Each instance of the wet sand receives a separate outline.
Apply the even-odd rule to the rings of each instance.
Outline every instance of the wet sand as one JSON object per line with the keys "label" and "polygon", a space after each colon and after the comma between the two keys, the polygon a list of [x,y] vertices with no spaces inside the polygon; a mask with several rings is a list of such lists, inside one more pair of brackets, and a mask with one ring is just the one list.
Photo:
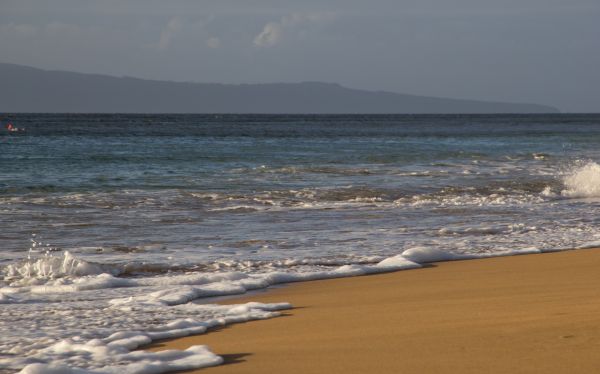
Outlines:
{"label": "wet sand", "polygon": [[377,275],[300,283],[258,294],[229,300],[224,303],[237,303],[249,301],[293,303],[295,309],[285,312],[283,317],[228,326],[206,334],[156,343],[148,349],[186,348],[192,345],[208,345],[212,351],[224,357],[225,365],[197,371],[208,374],[233,373],[534,373],[600,373],[600,249],[589,249],[554,253],[438,263],[427,268]]}

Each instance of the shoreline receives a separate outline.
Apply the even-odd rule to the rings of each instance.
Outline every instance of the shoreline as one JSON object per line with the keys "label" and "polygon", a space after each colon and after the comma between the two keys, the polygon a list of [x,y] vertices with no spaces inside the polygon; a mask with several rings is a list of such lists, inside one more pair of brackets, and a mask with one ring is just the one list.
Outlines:
{"label": "shoreline", "polygon": [[582,249],[530,255],[506,256],[481,259],[448,261],[410,270],[364,276],[300,282],[255,294],[223,300],[222,305],[254,301],[267,303],[290,302],[295,308],[283,312],[282,317],[226,326],[203,334],[153,343],[145,350],[185,349],[193,345],[207,345],[210,350],[225,359],[224,365],[189,372],[227,373],[290,372],[412,372],[421,373],[448,372],[463,373],[550,372],[594,372],[600,365],[600,278],[600,249]]}

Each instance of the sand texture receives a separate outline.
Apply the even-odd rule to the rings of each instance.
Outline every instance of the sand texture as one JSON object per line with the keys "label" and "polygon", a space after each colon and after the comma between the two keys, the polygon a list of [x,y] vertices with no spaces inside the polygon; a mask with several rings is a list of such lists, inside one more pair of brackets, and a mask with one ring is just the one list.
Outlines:
{"label": "sand texture", "polygon": [[234,325],[206,334],[154,344],[150,349],[181,348],[199,344],[208,345],[212,351],[224,357],[227,362],[222,366],[200,370],[205,374],[234,373],[545,373],[600,373],[600,249],[465,261],[445,262],[422,269],[379,275],[300,283],[231,301],[290,302],[296,307],[278,318]]}

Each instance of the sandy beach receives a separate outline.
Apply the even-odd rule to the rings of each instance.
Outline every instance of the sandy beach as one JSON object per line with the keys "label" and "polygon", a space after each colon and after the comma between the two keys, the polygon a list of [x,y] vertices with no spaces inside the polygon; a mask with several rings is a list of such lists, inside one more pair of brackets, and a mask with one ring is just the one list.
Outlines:
{"label": "sandy beach", "polygon": [[290,302],[296,307],[278,318],[234,325],[202,335],[161,342],[150,346],[149,350],[182,349],[194,345],[208,345],[212,351],[225,358],[225,365],[201,370],[207,373],[362,373],[366,372],[389,373],[592,373],[600,368],[600,250],[589,249],[564,252],[438,263],[426,268],[379,275],[308,282],[296,284],[243,298],[231,299],[227,303],[252,301],[269,302]]}

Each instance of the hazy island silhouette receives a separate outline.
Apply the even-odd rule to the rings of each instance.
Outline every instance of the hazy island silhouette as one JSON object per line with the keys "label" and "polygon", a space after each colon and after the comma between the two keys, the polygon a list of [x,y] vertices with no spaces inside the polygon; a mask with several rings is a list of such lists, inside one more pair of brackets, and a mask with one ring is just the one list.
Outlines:
{"label": "hazy island silhouette", "polygon": [[0,112],[11,112],[134,113],[246,113],[333,114],[337,113],[354,114],[387,113],[391,114],[450,113],[558,113],[558,109],[550,106],[522,103],[510,103],[420,96],[380,91],[371,91],[348,88],[338,84],[317,82],[253,84],[231,84],[174,82],[61,71],[52,71],[12,64],[0,63],[0,78],[4,86],[11,89],[0,90]]}

